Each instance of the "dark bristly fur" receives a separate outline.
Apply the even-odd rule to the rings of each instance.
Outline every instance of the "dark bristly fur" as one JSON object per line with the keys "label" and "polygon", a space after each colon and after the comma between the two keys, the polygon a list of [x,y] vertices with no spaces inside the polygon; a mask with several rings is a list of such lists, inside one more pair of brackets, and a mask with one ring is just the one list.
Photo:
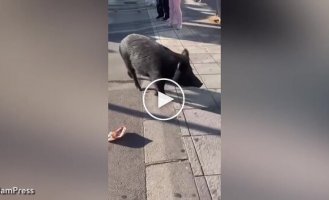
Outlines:
{"label": "dark bristly fur", "polygon": [[[161,78],[166,78],[171,79],[175,81],[182,86],[202,87],[201,81],[194,75],[191,67],[189,61],[189,54],[186,49],[180,54],[176,53],[156,42],[150,38],[142,35],[134,34],[130,34],[123,39],[120,44],[119,49],[121,55],[124,61],[128,71],[128,75],[134,80],[136,87],[140,90],[142,90],[139,83],[137,78],[137,74],[150,77],[151,81]],[[165,81],[159,81],[155,83],[157,91],[164,93],[164,89]]]}

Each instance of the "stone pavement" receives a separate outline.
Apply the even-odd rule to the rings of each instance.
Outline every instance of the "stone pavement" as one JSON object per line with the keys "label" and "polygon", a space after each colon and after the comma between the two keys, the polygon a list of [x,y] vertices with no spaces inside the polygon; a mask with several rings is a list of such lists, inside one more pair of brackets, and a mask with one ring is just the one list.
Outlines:
{"label": "stone pavement", "polygon": [[[221,169],[221,109],[220,105],[221,83],[221,75],[220,58],[221,53],[220,38],[220,26],[211,22],[209,18],[217,13],[205,4],[195,2],[191,0],[187,0],[182,4],[183,14],[183,29],[177,30],[168,27],[165,22],[155,20],[156,14],[155,7],[143,7],[147,12],[151,22],[149,26],[141,20],[141,24],[131,24],[131,26],[139,28],[143,34],[153,38],[158,42],[177,52],[181,52],[186,47],[190,53],[191,64],[195,73],[204,84],[201,88],[184,88],[186,100],[185,107],[177,118],[169,121],[161,121],[155,120],[146,114],[141,114],[137,117],[142,120],[134,121],[131,128],[138,130],[141,122],[142,131],[141,135],[148,141],[144,148],[144,157],[133,153],[136,149],[126,149],[110,144],[109,149],[122,148],[115,153],[131,151],[129,159],[134,160],[134,164],[140,166],[140,159],[144,158],[144,170],[140,169],[138,173],[145,173],[145,183],[142,175],[131,179],[130,181],[139,181],[146,189],[137,191],[136,186],[127,188],[124,192],[129,191],[137,195],[123,195],[110,185],[111,193],[116,195],[115,199],[125,198],[130,199],[146,199],[150,200],[167,199],[187,199],[216,200],[221,199],[220,183]],[[157,109],[156,98],[152,92],[146,94],[149,110],[160,115],[169,116],[180,108],[178,101],[161,109],[161,113]],[[135,94],[135,89],[124,93],[122,89],[131,87],[120,84],[109,89],[118,91],[118,95],[129,93]],[[110,172],[110,177],[119,182],[121,188],[130,182],[116,175],[116,172]],[[166,92],[177,100],[179,97],[177,88],[166,86]],[[120,35],[125,34],[118,25],[111,28],[112,35]],[[125,157],[113,158],[113,152],[109,152],[109,162],[124,162]],[[112,77],[127,76],[123,69]],[[135,174],[134,169],[130,172],[131,164],[125,168],[125,173]],[[117,43],[110,43],[112,50],[117,48]],[[145,88],[149,81],[143,80],[141,86]],[[129,107],[135,107],[130,101]],[[146,191],[146,195],[139,194]]]}
{"label": "stone pavement", "polygon": [[[221,110],[220,103],[221,81],[221,73],[220,60],[221,56],[220,35],[220,26],[209,21],[209,17],[215,15],[215,11],[204,4],[188,0],[184,2],[183,11],[183,29],[177,30],[168,27],[166,23],[160,21],[154,20],[157,15],[155,8],[148,10],[152,23],[154,35],[149,35],[158,42],[177,52],[181,52],[185,48],[189,49],[192,66],[194,71],[204,84],[202,88],[198,89],[192,88],[184,89],[186,100],[186,105],[182,112],[177,119],[179,130],[174,126],[166,127],[164,122],[149,120],[144,121],[144,136],[152,138],[154,144],[145,146],[145,152],[147,192],[147,199],[151,200],[162,199],[173,199],[177,198],[188,199],[200,199],[205,200],[210,199],[217,200],[221,198],[220,186],[221,164],[221,139],[220,135],[221,125]],[[174,109],[179,109],[180,105],[175,105]]]}

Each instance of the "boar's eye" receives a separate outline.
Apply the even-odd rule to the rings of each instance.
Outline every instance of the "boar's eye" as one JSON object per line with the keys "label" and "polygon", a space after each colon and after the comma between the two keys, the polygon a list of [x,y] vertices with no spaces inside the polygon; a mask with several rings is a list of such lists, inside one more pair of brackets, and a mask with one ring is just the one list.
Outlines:
{"label": "boar's eye", "polygon": [[179,62],[177,65],[177,69],[180,71],[185,71],[187,69],[187,65],[183,62]]}

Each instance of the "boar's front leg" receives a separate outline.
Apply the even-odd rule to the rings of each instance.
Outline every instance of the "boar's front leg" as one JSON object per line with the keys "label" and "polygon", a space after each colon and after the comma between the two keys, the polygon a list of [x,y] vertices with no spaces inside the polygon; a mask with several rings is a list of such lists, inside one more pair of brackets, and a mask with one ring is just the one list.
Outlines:
{"label": "boar's front leg", "polygon": [[158,96],[158,92],[160,92],[164,94],[165,94],[164,85],[165,87],[165,81],[157,81],[155,84],[155,86],[156,90],[155,95]]}

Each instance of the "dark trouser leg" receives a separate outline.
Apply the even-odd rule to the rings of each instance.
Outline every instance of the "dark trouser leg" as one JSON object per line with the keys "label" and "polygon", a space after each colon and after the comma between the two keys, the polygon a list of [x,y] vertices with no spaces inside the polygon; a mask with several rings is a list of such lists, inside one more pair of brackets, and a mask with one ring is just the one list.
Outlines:
{"label": "dark trouser leg", "polygon": [[158,17],[163,17],[164,16],[163,1],[164,0],[157,0],[157,6],[156,4],[157,9]]}
{"label": "dark trouser leg", "polygon": [[163,0],[163,7],[165,18],[169,18],[170,15],[169,10],[169,0]]}

